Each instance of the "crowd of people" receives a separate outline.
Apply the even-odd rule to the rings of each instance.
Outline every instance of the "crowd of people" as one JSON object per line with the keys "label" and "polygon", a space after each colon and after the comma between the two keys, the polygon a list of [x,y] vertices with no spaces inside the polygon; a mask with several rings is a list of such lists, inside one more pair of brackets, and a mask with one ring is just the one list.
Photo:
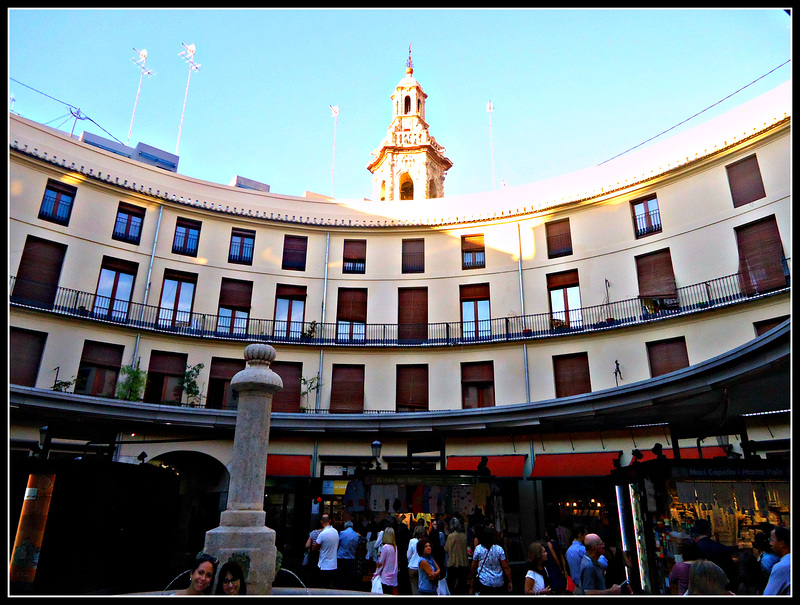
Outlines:
{"label": "crowd of people", "polygon": [[[320,517],[320,526],[309,534],[304,566],[313,587],[403,595],[480,595],[493,596],[512,593],[514,589],[511,569],[495,528],[490,523],[474,525],[465,533],[461,519],[454,517],[448,520],[433,518],[428,526],[422,519],[410,526],[393,516],[378,523],[364,520],[357,525],[347,520],[342,531],[334,529],[328,514]],[[726,546],[711,537],[711,527],[705,519],[699,519],[691,530],[691,538],[681,541],[678,560],[669,572],[670,593],[680,595],[790,595],[790,533],[788,527],[772,526],[767,533],[756,534],[752,547],[739,549]],[[544,540],[531,543],[528,549],[528,568],[524,581],[524,595],[617,595],[638,593],[630,557],[605,534],[590,533],[580,525],[573,529],[571,545],[564,552],[554,526],[547,526]],[[211,590],[219,561],[207,554],[200,554],[190,571],[190,585],[176,594],[203,595]],[[246,595],[245,576],[240,566],[231,561],[220,568],[216,594]]]}

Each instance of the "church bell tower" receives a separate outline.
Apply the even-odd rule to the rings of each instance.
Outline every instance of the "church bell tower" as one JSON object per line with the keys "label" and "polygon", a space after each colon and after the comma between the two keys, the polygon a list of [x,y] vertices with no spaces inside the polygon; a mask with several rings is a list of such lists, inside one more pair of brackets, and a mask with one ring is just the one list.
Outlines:
{"label": "church bell tower", "polygon": [[445,148],[438,144],[430,133],[425,117],[425,104],[427,96],[413,75],[410,46],[406,75],[398,84],[392,96],[393,118],[386,136],[379,147],[372,152],[373,159],[366,167],[373,175],[373,199],[384,200],[401,200],[443,198],[445,173],[452,167],[452,162],[444,156]]}

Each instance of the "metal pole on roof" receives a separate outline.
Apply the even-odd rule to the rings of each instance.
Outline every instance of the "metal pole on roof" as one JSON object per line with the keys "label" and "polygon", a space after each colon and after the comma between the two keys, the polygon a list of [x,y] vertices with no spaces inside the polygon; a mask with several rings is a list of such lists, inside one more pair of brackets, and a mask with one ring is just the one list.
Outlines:
{"label": "metal pole on roof", "polygon": [[489,115],[489,126],[490,142],[490,146],[492,166],[492,171],[493,191],[495,188],[495,169],[493,153],[492,130],[491,115],[493,111],[493,105],[490,99],[487,104],[486,110]]}
{"label": "metal pole on roof", "polygon": [[178,55],[184,57],[189,66],[189,74],[187,80],[187,84],[180,123],[175,155],[178,155],[181,133],[189,87],[192,72],[199,70],[201,64],[196,64],[194,61],[194,57],[196,50],[195,44],[187,45],[182,43],[185,49]]}
{"label": "metal pole on roof", "polygon": [[333,155],[331,173],[331,180],[330,197],[333,197],[333,184],[335,161],[335,154],[336,132],[336,128],[338,119],[339,109],[338,105],[333,107],[331,104],[332,116],[334,119],[334,126],[333,149]]}
{"label": "metal pole on roof", "polygon": [[128,135],[128,138],[125,145],[128,146],[131,136],[135,114],[140,94],[143,77],[145,74],[149,77],[156,74],[152,70],[146,69],[145,65],[147,57],[147,53],[146,49],[138,50],[134,48],[134,49],[138,54],[138,59],[135,58],[131,59],[140,69],[140,76],[138,88]]}

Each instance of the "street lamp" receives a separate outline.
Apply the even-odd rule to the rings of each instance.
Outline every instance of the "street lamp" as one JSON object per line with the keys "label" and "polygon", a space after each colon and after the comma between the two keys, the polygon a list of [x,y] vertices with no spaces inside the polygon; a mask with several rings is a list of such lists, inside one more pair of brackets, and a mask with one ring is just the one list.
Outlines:
{"label": "street lamp", "polygon": [[375,461],[376,470],[381,470],[381,465],[379,460],[381,452],[382,445],[380,441],[376,440],[372,442],[371,447],[372,451],[372,455]]}

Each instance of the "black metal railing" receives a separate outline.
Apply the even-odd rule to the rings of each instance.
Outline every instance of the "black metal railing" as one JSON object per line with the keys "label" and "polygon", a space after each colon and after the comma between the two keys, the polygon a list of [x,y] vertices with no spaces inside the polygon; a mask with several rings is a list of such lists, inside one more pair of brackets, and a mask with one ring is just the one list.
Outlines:
{"label": "black metal railing", "polygon": [[164,308],[121,300],[52,285],[10,278],[10,304],[143,329],[200,337],[276,343],[353,346],[438,346],[511,341],[589,332],[639,324],[685,314],[721,307],[790,289],[788,259],[783,263],[786,281],[776,286],[773,280],[768,289],[760,292],[758,286],[738,273],[679,288],[671,297],[639,297],[555,313],[550,312],[463,322],[442,322],[430,324],[375,324],[355,322],[335,322],[323,323],[251,318],[237,320],[231,325],[230,317]]}

